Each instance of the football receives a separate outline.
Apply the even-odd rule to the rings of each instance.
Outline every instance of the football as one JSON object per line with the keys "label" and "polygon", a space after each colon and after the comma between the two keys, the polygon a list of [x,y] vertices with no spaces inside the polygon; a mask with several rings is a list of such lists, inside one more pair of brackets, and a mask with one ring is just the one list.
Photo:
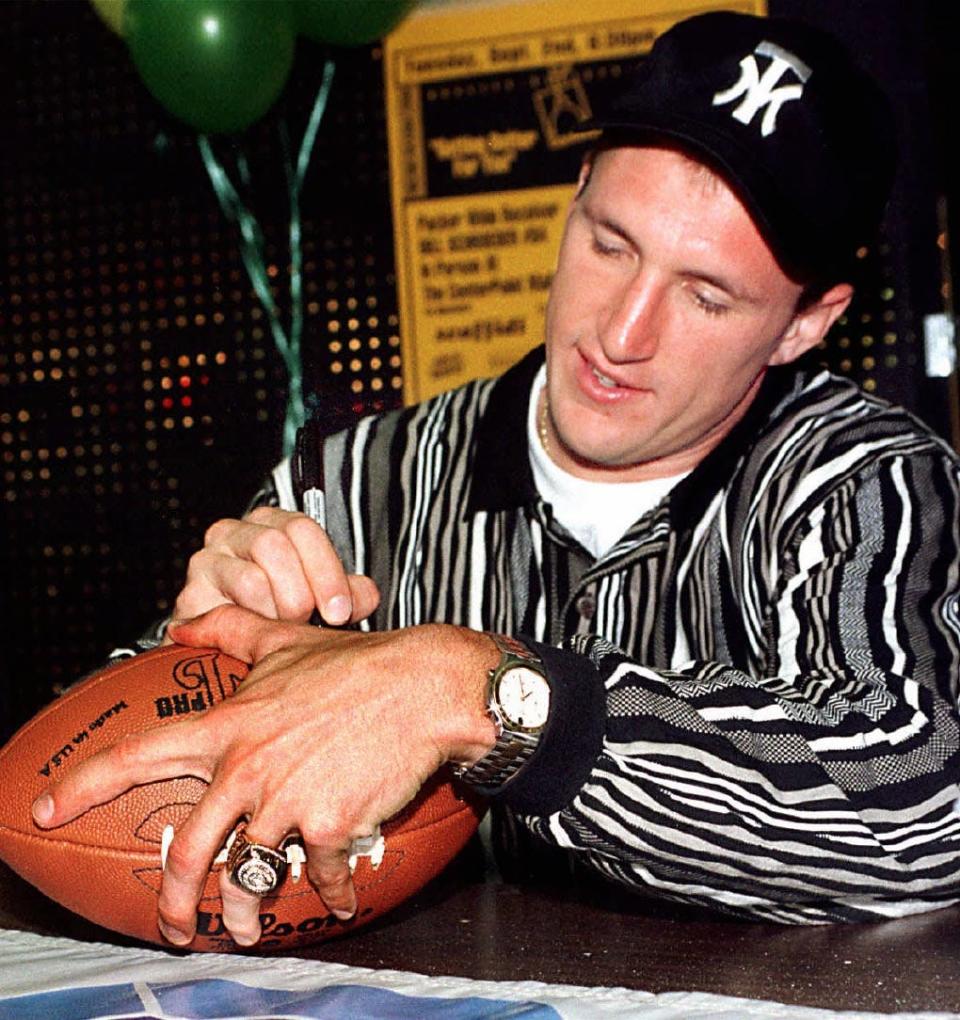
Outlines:
{"label": "football", "polygon": [[[237,690],[248,670],[246,664],[215,650],[169,645],[126,659],[83,680],[25,724],[0,751],[0,778],[5,794],[0,800],[0,859],[53,900],[93,922],[144,941],[162,943],[157,927],[157,903],[162,874],[161,846],[165,831],[181,825],[206,788],[202,780],[189,776],[142,785],[54,830],[35,827],[30,810],[34,798],[52,781],[125,734],[173,723],[192,714],[204,712]],[[358,900],[357,915],[345,923],[328,912],[303,873],[297,882],[291,867],[279,888],[261,903],[262,938],[253,951],[280,951],[347,933],[379,917],[412,896],[449,863],[476,830],[482,811],[475,800],[463,799],[441,772],[433,777],[406,808],[381,826],[382,841],[366,856],[357,856],[354,879]],[[222,924],[217,867],[212,867],[200,905],[194,950],[228,952],[237,948]]]}

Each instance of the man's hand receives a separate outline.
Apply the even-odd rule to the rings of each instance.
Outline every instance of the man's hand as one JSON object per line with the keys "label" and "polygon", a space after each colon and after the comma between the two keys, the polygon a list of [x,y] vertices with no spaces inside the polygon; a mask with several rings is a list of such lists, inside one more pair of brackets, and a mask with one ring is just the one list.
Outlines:
{"label": "man's hand", "polygon": [[192,619],[219,605],[231,604],[250,609],[268,618],[305,623],[316,609],[327,624],[337,626],[362,620],[375,610],[381,598],[375,582],[364,575],[347,575],[338,555],[323,528],[304,514],[263,506],[252,511],[241,520],[226,519],[215,522],[206,532],[204,546],[190,560],[185,586],[175,602],[173,621]]}
{"label": "man's hand", "polygon": [[[56,827],[137,785],[181,775],[199,776],[210,786],[170,845],[159,904],[161,933],[174,944],[187,945],[195,934],[197,906],[210,865],[239,819],[248,818],[247,839],[274,847],[291,831],[300,831],[307,854],[307,873],[327,907],[342,919],[353,915],[356,901],[347,855],[353,839],[367,835],[412,799],[426,778],[447,760],[474,762],[494,744],[494,728],[483,706],[486,674],[499,658],[495,644],[484,634],[448,625],[428,625],[391,632],[363,634],[271,621],[236,607],[220,607],[202,618],[174,628],[173,639],[188,645],[212,645],[254,666],[235,695],[201,716],[126,738],[72,770],[35,802],[34,817],[42,827]],[[259,938],[259,901],[221,876],[224,923],[238,943],[249,946]]]}

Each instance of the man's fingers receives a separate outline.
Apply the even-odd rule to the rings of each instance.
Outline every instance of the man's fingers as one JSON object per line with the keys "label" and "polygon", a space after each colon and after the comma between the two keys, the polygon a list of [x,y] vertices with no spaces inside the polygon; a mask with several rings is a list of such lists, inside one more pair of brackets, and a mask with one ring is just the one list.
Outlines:
{"label": "man's fingers", "polygon": [[320,636],[323,631],[301,624],[289,624],[267,619],[251,611],[230,605],[223,605],[193,620],[169,625],[168,630],[174,641],[195,647],[212,646],[244,662],[255,664],[268,655],[307,635],[312,638]]}
{"label": "man's fingers", "polygon": [[207,531],[204,548],[191,558],[185,591],[205,579],[231,597],[236,604],[283,619],[307,620],[314,607],[314,595],[305,573],[305,566],[293,535],[304,527],[323,532],[304,515],[262,507],[241,521],[225,520],[212,525]]}
{"label": "man's fingers", "polygon": [[195,935],[197,910],[211,866],[240,817],[246,813],[246,808],[236,797],[223,795],[220,787],[215,781],[197,804],[183,825],[175,834],[167,853],[158,905],[160,930],[168,940],[177,945],[187,945]]}
{"label": "man's fingers", "polygon": [[[252,945],[259,940],[261,932],[260,915],[261,898],[244,890],[233,881],[228,866],[224,866],[220,874],[220,889],[223,908],[222,915],[224,925],[238,945]],[[262,820],[256,819],[247,825],[241,838],[248,843],[256,843],[278,851],[287,830],[265,828]]]}
{"label": "man's fingers", "polygon": [[357,907],[356,895],[348,862],[348,852],[305,843],[308,876],[327,908],[341,920],[348,920],[355,915]]}
{"label": "man's fingers", "polygon": [[235,942],[242,946],[253,946],[259,939],[261,934],[260,913],[260,898],[243,890],[232,881],[228,870],[225,866],[220,873],[219,882],[222,905],[222,917],[224,925]]}
{"label": "man's fingers", "polygon": [[[261,566],[247,560],[205,549],[195,554],[191,561],[186,584],[175,605],[175,616],[180,619],[188,619],[208,611],[219,604],[231,603],[251,609],[267,617],[279,618],[281,611],[287,608],[278,604],[271,580]],[[310,606],[304,618],[309,616]]]}
{"label": "man's fingers", "polygon": [[[269,582],[258,566],[231,557],[202,550],[192,558],[186,585],[177,597],[172,614],[172,621],[188,620],[203,614],[220,605],[229,604],[243,605],[269,617],[277,618],[277,609]],[[193,566],[202,558],[205,565]]]}
{"label": "man's fingers", "polygon": [[[350,621],[354,612],[352,592],[339,555],[322,527],[306,515],[272,508],[258,508],[246,516],[245,520],[263,527],[264,534],[251,541],[250,555],[267,570],[276,587],[276,578],[285,576],[274,572],[274,553],[278,558],[275,565],[280,566],[279,558],[283,553],[293,555],[297,560],[312,602],[311,609],[315,606],[326,623],[335,626],[343,625]],[[303,619],[309,616],[309,612],[305,615],[281,617]],[[263,544],[256,548],[257,539]]]}
{"label": "man's fingers", "polygon": [[227,601],[275,619],[306,622],[315,609],[326,624],[336,627],[367,618],[379,603],[379,593],[371,579],[355,575],[348,578],[338,553],[323,528],[305,514],[264,506],[251,511],[243,520],[224,519],[214,523],[206,532],[204,547],[191,557],[186,583],[173,612],[176,620],[195,617]]}
{"label": "man's fingers", "polygon": [[[346,851],[330,851],[307,847],[307,874],[327,908],[342,920],[348,920],[356,914],[357,902]],[[260,908],[262,899],[245,891],[232,881],[228,868],[223,867],[219,881],[222,905],[222,917],[224,925],[236,943],[243,946],[254,945],[261,937]],[[281,840],[276,835],[253,837],[247,830],[246,839],[274,848],[279,847]]]}
{"label": "man's fingers", "polygon": [[286,521],[284,533],[296,549],[316,606],[324,622],[332,626],[338,626],[348,623],[353,617],[355,611],[352,589],[339,556],[323,528],[306,516],[298,516]]}
{"label": "man's fingers", "polygon": [[[206,741],[196,739],[191,722],[185,721],[177,725],[123,738],[114,745],[75,767],[38,797],[33,806],[34,821],[42,828],[59,826],[77,817],[94,806],[108,802],[132,787],[181,775],[191,775],[209,781],[213,772],[209,764],[217,750]],[[196,753],[199,747],[203,748],[203,758]]]}
{"label": "man's fingers", "polygon": [[347,582],[350,588],[353,607],[349,622],[356,623],[369,617],[378,607],[381,597],[379,589],[373,579],[365,575],[352,574],[347,576]]}

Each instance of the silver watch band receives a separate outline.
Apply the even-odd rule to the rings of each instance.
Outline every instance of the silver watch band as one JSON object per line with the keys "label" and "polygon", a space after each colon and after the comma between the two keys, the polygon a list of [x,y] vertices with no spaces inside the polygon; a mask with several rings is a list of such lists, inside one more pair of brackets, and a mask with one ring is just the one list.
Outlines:
{"label": "silver watch band", "polygon": [[543,674],[543,663],[521,641],[502,635],[490,634],[501,653],[500,663],[489,671],[487,692],[488,702],[487,710],[497,729],[497,738],[494,747],[472,765],[459,765],[454,768],[454,775],[471,785],[494,787],[504,786],[528,762],[539,745],[541,732],[531,733],[505,728],[504,721],[496,707],[494,688],[499,675],[512,666],[525,665]]}
{"label": "silver watch band", "polygon": [[520,770],[532,756],[539,743],[539,735],[519,734],[512,734],[509,744],[502,745],[499,737],[497,744],[482,758],[472,765],[459,765],[454,768],[454,774],[459,778],[473,785],[486,786],[502,786]]}

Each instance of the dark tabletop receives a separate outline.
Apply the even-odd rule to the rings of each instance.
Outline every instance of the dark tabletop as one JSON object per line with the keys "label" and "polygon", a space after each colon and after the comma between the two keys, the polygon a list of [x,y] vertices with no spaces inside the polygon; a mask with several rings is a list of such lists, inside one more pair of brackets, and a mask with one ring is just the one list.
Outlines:
{"label": "dark tabletop", "polygon": [[[348,936],[299,951],[295,955],[352,965],[497,980],[524,980],[627,987],[652,992],[697,991],[834,1009],[882,1011],[960,1011],[960,906],[909,918],[874,924],[792,927],[744,922],[628,896],[614,888],[583,881],[517,886],[492,879],[469,853],[454,868],[393,914]],[[0,927],[127,945],[136,944],[79,919],[48,900],[0,863]]]}

